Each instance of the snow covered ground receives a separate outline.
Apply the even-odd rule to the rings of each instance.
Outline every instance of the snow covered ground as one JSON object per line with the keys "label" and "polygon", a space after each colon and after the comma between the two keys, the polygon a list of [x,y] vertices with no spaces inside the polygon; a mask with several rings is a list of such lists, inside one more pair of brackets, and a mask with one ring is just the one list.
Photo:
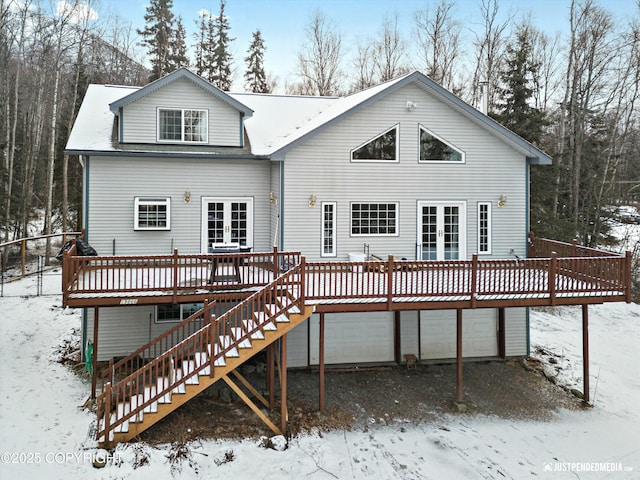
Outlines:
{"label": "snow covered ground", "polygon": [[[403,423],[361,431],[312,434],[294,438],[284,452],[261,447],[256,440],[199,442],[187,444],[187,459],[172,462],[168,459],[179,452],[173,447],[154,448],[143,444],[119,445],[102,469],[93,468],[93,460],[103,458],[106,452],[97,450],[88,432],[94,416],[79,408],[88,397],[89,387],[55,360],[55,350],[79,323],[79,311],[61,310],[60,281],[59,273],[44,276],[44,296],[35,297],[35,276],[5,285],[4,297],[0,299],[0,479],[32,478],[73,480],[104,479],[224,478],[235,479],[477,479],[640,479],[640,304],[609,304],[590,307],[591,371],[591,396],[595,407],[581,411],[561,411],[552,422],[516,421],[460,414],[447,416],[438,422],[416,425]],[[532,312],[532,350],[541,349],[545,352],[539,356],[551,372],[557,372],[559,382],[582,390],[581,313],[579,306]]]}

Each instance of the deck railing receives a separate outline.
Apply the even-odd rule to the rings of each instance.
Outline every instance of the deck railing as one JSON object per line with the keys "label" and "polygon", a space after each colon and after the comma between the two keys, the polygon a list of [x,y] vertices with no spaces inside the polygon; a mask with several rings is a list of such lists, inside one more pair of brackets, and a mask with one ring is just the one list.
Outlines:
{"label": "deck railing", "polygon": [[[105,418],[98,427],[97,438],[103,438],[108,442],[112,431],[121,424],[136,416],[183,384],[196,375],[208,374],[211,378],[215,378],[218,361],[223,359],[228,352],[249,339],[258,331],[262,331],[266,325],[274,323],[276,318],[295,307],[300,311],[304,311],[304,276],[300,274],[304,267],[303,259],[298,265],[293,267],[233,308],[217,318],[211,315],[211,303],[195,315],[204,318],[205,325],[155,358],[145,363],[138,369],[113,384],[109,381],[104,384],[102,393],[97,397],[98,411],[98,418]],[[108,413],[117,411],[121,409],[115,419]],[[256,350],[245,356],[245,360],[260,350]],[[287,302],[280,301],[287,294]],[[178,366],[182,374],[176,375]],[[254,312],[263,312],[257,317]],[[184,368],[188,361],[190,366]],[[233,339],[226,342],[222,339]]]}
{"label": "deck railing", "polygon": [[[307,263],[304,271],[307,299],[325,303],[338,303],[342,300],[354,302],[387,302],[390,309],[393,302],[412,301],[411,297],[438,300],[478,300],[501,296],[518,295],[534,298],[544,296],[553,300],[560,296],[603,296],[631,298],[631,254],[618,255],[572,244],[534,238],[531,251],[537,258],[481,259],[476,255],[466,261],[398,261],[391,257],[386,261],[345,262],[337,261]],[[65,269],[63,275],[65,303],[70,294],[89,294],[93,298],[117,294],[126,301],[127,296],[169,297],[176,303],[180,294],[187,292],[212,292],[263,286],[283,271],[300,262],[300,253],[278,252],[275,248],[273,253],[203,255],[168,255],[164,256],[86,257],[65,256]],[[214,278],[213,270],[220,270],[220,264],[227,270],[225,275]],[[239,277],[233,275],[237,267],[241,272]]]}
{"label": "deck railing", "polygon": [[182,256],[176,249],[172,255],[122,256],[74,256],[75,250],[65,253],[64,262],[67,270],[63,280],[63,300],[66,304],[69,294],[109,294],[110,292],[133,293],[152,295],[156,292],[162,295],[172,294],[174,303],[179,295],[201,289],[243,289],[264,286],[284,271],[300,263],[300,252],[279,252],[275,248],[273,252],[263,253],[188,254]]}

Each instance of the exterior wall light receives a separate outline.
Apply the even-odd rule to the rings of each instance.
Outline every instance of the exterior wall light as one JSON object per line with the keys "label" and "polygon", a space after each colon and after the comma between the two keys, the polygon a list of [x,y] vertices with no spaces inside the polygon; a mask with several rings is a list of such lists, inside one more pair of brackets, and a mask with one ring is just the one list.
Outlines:
{"label": "exterior wall light", "polygon": [[309,207],[315,207],[317,199],[317,198],[315,194],[311,194],[309,198],[309,199],[308,203]]}
{"label": "exterior wall light", "polygon": [[191,199],[191,194],[190,190],[186,190],[184,194],[184,202],[186,203],[190,203]]}
{"label": "exterior wall light", "polygon": [[406,104],[406,108],[408,111],[412,111],[417,107],[417,103],[413,101],[407,101]]}
{"label": "exterior wall light", "polygon": [[499,199],[498,204],[499,207],[503,207],[506,204],[507,200],[507,196],[506,194],[502,194]]}
{"label": "exterior wall light", "polygon": [[269,195],[269,202],[273,205],[277,205],[278,200],[277,199],[276,194],[275,196],[274,192],[270,192]]}

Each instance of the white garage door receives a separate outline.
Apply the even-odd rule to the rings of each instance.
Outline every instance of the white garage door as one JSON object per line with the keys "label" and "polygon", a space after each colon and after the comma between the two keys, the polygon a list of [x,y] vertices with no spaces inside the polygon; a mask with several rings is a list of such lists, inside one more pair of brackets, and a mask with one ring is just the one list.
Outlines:
{"label": "white garage door", "polygon": [[[377,362],[389,362],[394,360],[393,312],[375,312],[365,313],[360,312],[345,314],[325,314],[325,364],[339,364]],[[319,365],[319,314],[311,316],[310,333],[310,365]]]}
{"label": "white garage door", "polygon": [[[456,357],[456,310],[435,310],[433,311],[422,311],[420,317],[421,359],[444,359]],[[497,329],[497,311],[493,309],[480,309],[476,310],[463,310],[463,357],[490,357],[498,355]]]}

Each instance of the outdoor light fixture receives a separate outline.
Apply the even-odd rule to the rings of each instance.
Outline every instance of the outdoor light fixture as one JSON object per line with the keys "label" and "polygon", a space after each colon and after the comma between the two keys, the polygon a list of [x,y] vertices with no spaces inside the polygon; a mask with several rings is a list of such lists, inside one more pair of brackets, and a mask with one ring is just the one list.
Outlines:
{"label": "outdoor light fixture", "polygon": [[506,194],[502,194],[499,199],[498,204],[499,207],[503,207],[506,204],[507,200],[507,196]]}
{"label": "outdoor light fixture", "polygon": [[186,203],[190,203],[191,199],[191,194],[190,190],[186,190],[184,194],[184,202]]}
{"label": "outdoor light fixture", "polygon": [[309,202],[308,203],[309,207],[315,207],[315,206],[317,199],[316,195],[315,194],[311,194],[309,198]]}
{"label": "outdoor light fixture", "polygon": [[406,102],[406,108],[408,111],[412,111],[417,107],[417,103],[409,100],[409,101]]}
{"label": "outdoor light fixture", "polygon": [[276,194],[275,196],[274,192],[270,192],[269,195],[269,200],[271,204],[276,205],[278,200],[277,199]]}

